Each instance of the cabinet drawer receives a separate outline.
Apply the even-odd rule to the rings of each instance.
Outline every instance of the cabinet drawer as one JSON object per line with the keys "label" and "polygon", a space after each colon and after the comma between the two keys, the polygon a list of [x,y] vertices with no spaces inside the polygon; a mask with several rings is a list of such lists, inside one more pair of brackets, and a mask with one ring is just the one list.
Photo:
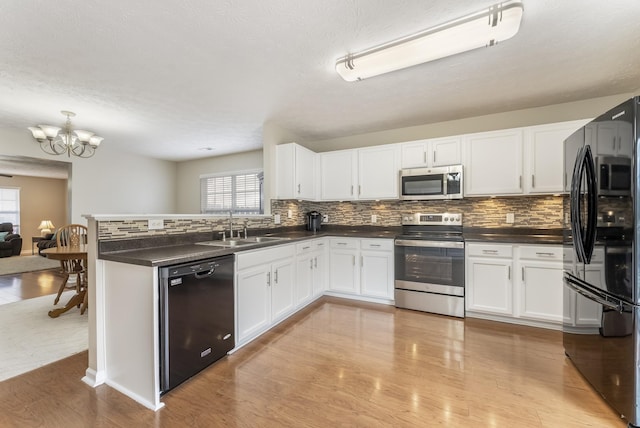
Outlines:
{"label": "cabinet drawer", "polygon": [[280,245],[266,249],[262,249],[243,251],[236,254],[237,265],[237,269],[240,270],[250,267],[263,264],[267,264],[280,259],[293,257],[295,254],[295,245]]}
{"label": "cabinet drawer", "polygon": [[602,247],[596,247],[594,250],[593,255],[592,253],[591,263],[604,263],[605,257],[604,248]]}
{"label": "cabinet drawer", "polygon": [[389,239],[361,239],[360,242],[362,250],[371,250],[388,251],[392,251],[394,246],[393,240]]}
{"label": "cabinet drawer", "polygon": [[304,241],[304,242],[296,244],[296,252],[299,256],[299,254],[303,254],[314,251],[316,247],[316,243],[313,241]]}
{"label": "cabinet drawer", "polygon": [[331,238],[330,243],[331,248],[342,249],[358,249],[358,245],[359,241],[358,239],[348,238]]}
{"label": "cabinet drawer", "polygon": [[511,258],[513,253],[513,248],[511,245],[487,244],[478,244],[470,243],[466,245],[466,255],[469,256],[494,257]]}
{"label": "cabinet drawer", "polygon": [[563,261],[563,246],[521,246],[519,249],[520,254],[520,258],[525,259],[538,260]]}

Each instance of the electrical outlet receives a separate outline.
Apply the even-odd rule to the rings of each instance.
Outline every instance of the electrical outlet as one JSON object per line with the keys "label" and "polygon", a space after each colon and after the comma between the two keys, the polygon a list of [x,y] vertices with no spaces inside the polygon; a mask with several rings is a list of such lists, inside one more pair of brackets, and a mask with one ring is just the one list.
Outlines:
{"label": "electrical outlet", "polygon": [[280,224],[281,222],[281,218],[280,214],[275,214],[274,217],[274,224]]}
{"label": "electrical outlet", "polygon": [[325,213],[322,217],[322,222],[327,223],[329,222],[329,216],[326,214]]}
{"label": "electrical outlet", "polygon": [[148,222],[148,228],[149,230],[153,230],[164,229],[164,220],[162,219],[149,219]]}
{"label": "electrical outlet", "polygon": [[377,215],[371,215],[371,223],[377,223]]}
{"label": "electrical outlet", "polygon": [[287,218],[290,219],[292,218],[292,211],[290,208],[287,212]]}
{"label": "electrical outlet", "polygon": [[506,216],[506,223],[511,224],[513,224],[515,222],[515,218],[514,213],[507,213]]}

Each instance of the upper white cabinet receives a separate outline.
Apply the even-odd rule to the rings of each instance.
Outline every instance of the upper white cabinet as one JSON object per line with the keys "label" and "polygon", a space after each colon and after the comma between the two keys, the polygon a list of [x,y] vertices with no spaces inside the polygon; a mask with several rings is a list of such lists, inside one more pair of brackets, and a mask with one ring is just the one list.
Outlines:
{"label": "upper white cabinet", "polygon": [[289,143],[276,146],[276,186],[278,199],[299,199],[312,200],[316,199],[315,182],[315,160],[316,154],[312,151],[295,143]]}
{"label": "upper white cabinet", "polygon": [[597,141],[597,154],[601,156],[618,156],[631,157],[633,149],[633,131],[631,123],[618,121],[595,122]]}
{"label": "upper white cabinet", "polygon": [[398,199],[399,149],[398,145],[386,145],[354,150],[345,150],[321,153],[320,158],[321,186],[321,200],[349,200]]}
{"label": "upper white cabinet", "polygon": [[[530,194],[538,194],[559,193],[563,191],[565,182],[563,174],[565,166],[564,161],[564,141],[582,126],[584,125],[584,121],[574,121],[568,122],[528,127],[524,129],[525,149],[524,153],[525,167],[524,180],[524,192]],[[573,147],[570,141],[569,146]]]}
{"label": "upper white cabinet", "polygon": [[461,138],[457,136],[442,138],[430,139],[401,143],[401,168],[433,167],[440,166],[460,164],[462,162],[461,155]]}
{"label": "upper white cabinet", "polygon": [[399,190],[398,179],[399,181],[399,157],[400,151],[398,145],[384,145],[358,150],[358,199],[397,199]]}
{"label": "upper white cabinet", "polygon": [[357,150],[341,150],[336,151],[320,153],[321,193],[321,200],[350,200],[357,199]]}
{"label": "upper white cabinet", "polygon": [[466,135],[463,139],[465,158],[464,166],[465,182],[465,196],[486,196],[523,194],[522,176],[523,172],[523,132],[521,128]]}

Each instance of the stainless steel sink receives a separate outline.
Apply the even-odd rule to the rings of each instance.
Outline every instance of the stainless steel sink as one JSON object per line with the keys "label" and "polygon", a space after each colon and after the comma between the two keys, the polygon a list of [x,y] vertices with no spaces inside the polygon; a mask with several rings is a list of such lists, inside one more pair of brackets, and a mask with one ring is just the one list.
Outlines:
{"label": "stainless steel sink", "polygon": [[290,238],[257,236],[255,237],[251,237],[244,239],[236,238],[232,239],[228,239],[224,241],[219,240],[199,242],[195,243],[198,245],[205,245],[222,248],[239,247],[258,244],[259,243],[265,243],[286,240]]}

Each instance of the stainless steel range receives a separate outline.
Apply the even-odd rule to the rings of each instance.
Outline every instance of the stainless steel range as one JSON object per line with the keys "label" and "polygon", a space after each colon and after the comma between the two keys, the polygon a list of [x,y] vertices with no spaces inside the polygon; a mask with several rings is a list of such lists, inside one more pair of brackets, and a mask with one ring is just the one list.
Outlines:
{"label": "stainless steel range", "polygon": [[464,242],[462,232],[462,214],[456,213],[427,214],[417,213],[410,215],[404,215],[402,221],[403,233],[395,238],[395,305],[398,307],[464,318],[464,283],[465,279],[464,260]]}

